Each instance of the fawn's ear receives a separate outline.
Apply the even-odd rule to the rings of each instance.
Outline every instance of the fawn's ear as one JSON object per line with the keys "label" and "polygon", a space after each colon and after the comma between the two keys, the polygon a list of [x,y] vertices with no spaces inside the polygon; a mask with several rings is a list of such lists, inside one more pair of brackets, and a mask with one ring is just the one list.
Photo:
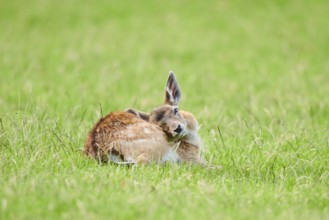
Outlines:
{"label": "fawn's ear", "polygon": [[149,121],[149,115],[148,113],[140,112],[134,109],[128,108],[129,109],[125,109],[125,113],[126,112],[133,114],[142,119],[146,121]]}
{"label": "fawn's ear", "polygon": [[181,97],[181,92],[177,81],[173,72],[171,71],[169,75],[165,89],[165,104],[168,104],[173,106],[177,106]]}

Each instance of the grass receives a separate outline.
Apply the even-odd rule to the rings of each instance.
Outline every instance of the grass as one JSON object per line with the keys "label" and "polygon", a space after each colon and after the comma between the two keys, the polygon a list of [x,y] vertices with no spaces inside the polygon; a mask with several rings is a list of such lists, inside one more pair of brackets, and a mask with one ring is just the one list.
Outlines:
{"label": "grass", "polygon": [[[252,1],[247,3],[243,1],[145,1],[141,2],[109,1],[72,1],[33,0],[28,3],[16,0],[1,2],[0,15],[0,219],[329,219],[329,95],[328,77],[329,33],[327,16],[329,5],[328,1]],[[194,112],[201,125],[200,134],[204,142],[204,157],[212,163],[222,165],[222,170],[182,165],[124,167],[109,165],[102,166],[80,155],[88,131],[100,117],[108,112],[133,107],[146,111],[162,102],[164,86],[169,70],[175,71],[183,93],[181,108]]]}

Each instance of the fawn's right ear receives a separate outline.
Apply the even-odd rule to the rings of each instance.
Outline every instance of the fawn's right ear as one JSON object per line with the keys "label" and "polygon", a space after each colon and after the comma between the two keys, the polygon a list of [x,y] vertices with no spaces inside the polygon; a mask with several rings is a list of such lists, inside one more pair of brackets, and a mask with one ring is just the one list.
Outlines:
{"label": "fawn's right ear", "polygon": [[146,121],[149,121],[149,114],[142,112],[140,112],[134,109],[128,108],[129,109],[125,109],[124,111],[135,115],[140,118]]}
{"label": "fawn's right ear", "polygon": [[171,71],[169,75],[165,89],[165,104],[168,104],[173,106],[177,106],[181,97],[181,92],[179,87],[178,82],[175,77],[174,73]]}

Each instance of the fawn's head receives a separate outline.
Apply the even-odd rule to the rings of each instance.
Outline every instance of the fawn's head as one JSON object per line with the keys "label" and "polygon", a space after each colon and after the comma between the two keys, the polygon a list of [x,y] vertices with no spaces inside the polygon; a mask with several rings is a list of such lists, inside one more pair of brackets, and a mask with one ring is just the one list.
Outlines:
{"label": "fawn's head", "polygon": [[184,136],[186,128],[186,121],[182,116],[179,111],[178,105],[181,97],[181,91],[179,87],[178,83],[172,71],[170,74],[166,84],[165,91],[165,97],[164,104],[157,107],[153,109],[149,116],[149,122],[157,125],[161,127],[168,137],[168,138],[175,139],[178,137]]}
{"label": "fawn's head", "polygon": [[170,72],[170,74],[166,84],[165,91],[165,99],[163,104],[153,109],[150,114],[143,113],[132,109],[128,109],[127,111],[136,115],[145,120],[157,125],[162,128],[162,130],[166,133],[167,137],[171,140],[179,139],[181,137],[185,136],[187,129],[187,123],[183,116],[179,113],[178,104],[180,100],[181,96],[181,91],[179,87],[178,83],[173,72]]}

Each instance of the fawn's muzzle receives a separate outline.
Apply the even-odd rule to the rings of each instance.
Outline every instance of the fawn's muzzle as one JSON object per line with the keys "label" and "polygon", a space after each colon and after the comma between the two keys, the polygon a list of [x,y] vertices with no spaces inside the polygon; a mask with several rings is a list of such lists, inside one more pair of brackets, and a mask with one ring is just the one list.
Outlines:
{"label": "fawn's muzzle", "polygon": [[176,129],[174,129],[174,133],[175,131],[178,135],[179,134],[183,131],[183,127],[182,129],[181,125],[178,125]]}

